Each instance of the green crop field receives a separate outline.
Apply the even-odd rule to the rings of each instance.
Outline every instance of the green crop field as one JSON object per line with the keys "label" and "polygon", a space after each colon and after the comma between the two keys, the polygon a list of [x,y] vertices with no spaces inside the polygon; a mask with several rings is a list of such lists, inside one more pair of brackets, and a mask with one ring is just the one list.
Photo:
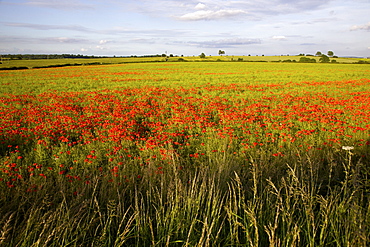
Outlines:
{"label": "green crop field", "polygon": [[[0,71],[0,246],[300,246],[369,246],[370,216],[370,64],[311,63],[282,63],[287,57],[263,57],[269,62],[246,62],[248,57],[242,57],[244,62],[233,62],[239,57],[223,56],[203,59],[196,57],[184,57],[188,62],[179,62],[178,57],[172,57],[165,63],[159,58],[123,58],[88,60],[92,65]],[[66,61],[20,61],[6,61],[1,66],[30,68],[66,64]],[[250,57],[258,61],[261,57]]]}
{"label": "green crop field", "polygon": [[[176,56],[166,57],[125,57],[81,58],[50,59],[17,59],[1,58],[0,70],[9,69],[24,69],[50,67],[75,66],[98,65],[114,64],[133,63],[160,62],[180,62],[184,61],[195,62],[264,62],[299,62],[302,56],[280,56],[207,56],[204,58],[200,58],[199,56],[181,57]],[[370,59],[361,58],[330,58],[338,63],[358,63],[359,61],[369,63]],[[307,56],[307,58],[313,59],[317,62],[320,62],[320,57]]]}

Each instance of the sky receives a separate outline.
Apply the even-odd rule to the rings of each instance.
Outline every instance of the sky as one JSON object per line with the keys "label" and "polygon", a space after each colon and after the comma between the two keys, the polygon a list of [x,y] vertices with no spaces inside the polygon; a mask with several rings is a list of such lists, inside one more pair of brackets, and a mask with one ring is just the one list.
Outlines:
{"label": "sky", "polygon": [[316,54],[317,50],[325,54],[332,50],[336,56],[370,57],[370,0],[121,0],[0,0],[0,54],[77,54],[101,56],[120,56],[166,54],[190,56],[202,54],[217,56],[219,50],[225,51],[226,55],[281,55]]}

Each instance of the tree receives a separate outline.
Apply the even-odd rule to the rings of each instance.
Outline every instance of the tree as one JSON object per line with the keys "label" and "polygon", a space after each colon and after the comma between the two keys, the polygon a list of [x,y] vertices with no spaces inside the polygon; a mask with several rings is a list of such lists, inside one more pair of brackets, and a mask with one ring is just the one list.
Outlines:
{"label": "tree", "polygon": [[316,54],[316,56],[321,56],[323,54],[319,51],[317,51]]}
{"label": "tree", "polygon": [[322,63],[326,63],[330,62],[330,61],[329,57],[323,54],[322,54],[320,59],[318,60]]}
{"label": "tree", "polygon": [[330,57],[333,57],[334,56],[334,52],[332,51],[328,51],[327,55]]}
{"label": "tree", "polygon": [[203,53],[201,53],[200,56],[200,58],[205,58],[207,56]]}
{"label": "tree", "polygon": [[313,59],[305,57],[301,57],[299,61],[301,63],[316,63],[316,59],[312,58]]}
{"label": "tree", "polygon": [[225,51],[219,50],[218,54],[222,56],[224,53],[225,55]]}

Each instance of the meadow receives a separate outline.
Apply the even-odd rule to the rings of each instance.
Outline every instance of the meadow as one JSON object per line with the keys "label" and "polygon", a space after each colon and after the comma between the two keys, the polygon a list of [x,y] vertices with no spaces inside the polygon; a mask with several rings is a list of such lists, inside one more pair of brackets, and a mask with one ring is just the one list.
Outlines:
{"label": "meadow", "polygon": [[370,246],[370,216],[370,66],[365,64],[330,64],[207,62],[162,62],[158,63],[135,63],[0,71],[0,246],[276,246]]}
{"label": "meadow", "polygon": [[[217,56],[206,56],[205,58],[201,58],[198,56],[170,56],[164,57],[157,55],[159,56],[135,57],[137,56],[125,57],[105,57],[75,58],[53,59],[17,59],[1,58],[0,66],[0,70],[13,70],[24,69],[41,68],[54,67],[77,66],[100,65],[109,65],[118,64],[137,63],[178,62],[242,62],[274,62],[293,61],[298,62],[302,56],[291,56],[287,55],[275,56],[235,56],[231,55]],[[360,58],[341,57],[337,58],[330,58],[338,63],[347,64],[357,63],[359,62],[369,64],[370,60],[369,58]],[[312,56],[308,56],[307,58],[313,59],[320,63],[320,57]]]}

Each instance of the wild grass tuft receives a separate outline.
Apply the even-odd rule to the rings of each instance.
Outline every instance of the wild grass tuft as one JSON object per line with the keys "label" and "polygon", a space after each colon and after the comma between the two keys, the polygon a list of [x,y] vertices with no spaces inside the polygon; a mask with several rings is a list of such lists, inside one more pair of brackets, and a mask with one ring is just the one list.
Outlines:
{"label": "wild grass tuft", "polygon": [[344,163],[344,179],[334,184],[329,183],[333,176],[333,171],[329,174],[320,174],[313,168],[318,165],[307,159],[306,167],[299,163],[286,164],[284,175],[279,178],[271,178],[263,164],[249,163],[247,170],[232,171],[233,167],[229,165],[221,166],[216,171],[208,168],[200,168],[184,173],[175,170],[158,178],[138,180],[134,183],[121,186],[106,182],[97,176],[76,195],[71,194],[69,189],[50,183],[44,184],[42,189],[36,193],[27,194],[19,190],[10,197],[5,197],[2,190],[1,208],[1,246],[365,246],[369,245],[369,210],[368,177],[357,171],[367,169],[362,163]]}

